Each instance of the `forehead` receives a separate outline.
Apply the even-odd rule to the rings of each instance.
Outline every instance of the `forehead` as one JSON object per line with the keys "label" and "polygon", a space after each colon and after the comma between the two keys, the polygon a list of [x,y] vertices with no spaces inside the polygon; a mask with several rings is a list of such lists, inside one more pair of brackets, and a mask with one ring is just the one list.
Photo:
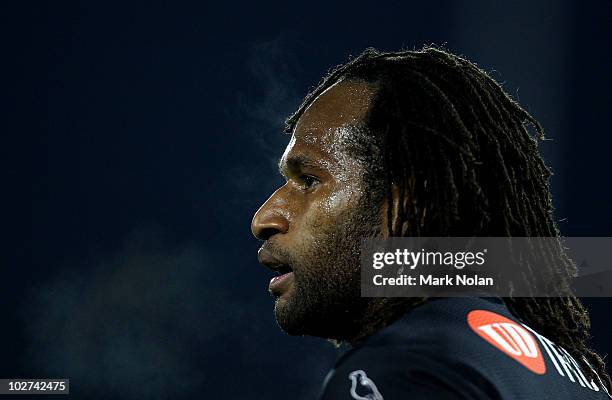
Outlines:
{"label": "forehead", "polygon": [[298,143],[328,145],[342,138],[336,136],[345,134],[352,128],[362,127],[370,108],[375,91],[375,86],[363,81],[349,80],[336,83],[319,95],[307,108],[297,122],[293,133],[295,139]]}
{"label": "forehead", "polygon": [[351,157],[347,157],[348,145],[354,140],[356,135],[362,133],[365,120],[370,109],[376,86],[365,82],[352,80],[338,82],[319,95],[307,108],[297,122],[291,140],[279,162],[279,169],[283,175],[290,165],[318,165],[329,171],[340,169],[349,169],[356,162]]}

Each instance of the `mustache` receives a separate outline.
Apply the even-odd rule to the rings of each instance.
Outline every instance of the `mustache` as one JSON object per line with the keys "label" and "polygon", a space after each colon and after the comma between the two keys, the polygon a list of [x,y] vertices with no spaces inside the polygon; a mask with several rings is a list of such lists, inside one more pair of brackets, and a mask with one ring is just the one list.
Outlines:
{"label": "mustache", "polygon": [[268,252],[283,263],[293,269],[293,268],[296,263],[294,258],[291,253],[277,243],[276,242],[272,242],[268,240],[261,246],[260,251],[264,251]]}

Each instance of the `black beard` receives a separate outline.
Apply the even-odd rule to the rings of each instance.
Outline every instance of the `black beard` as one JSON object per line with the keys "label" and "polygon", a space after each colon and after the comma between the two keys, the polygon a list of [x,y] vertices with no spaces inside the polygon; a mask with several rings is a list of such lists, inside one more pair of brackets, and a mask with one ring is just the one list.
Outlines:
{"label": "black beard", "polygon": [[299,250],[299,260],[283,251],[284,256],[289,258],[293,267],[294,291],[282,305],[277,300],[275,308],[276,320],[282,330],[291,335],[308,335],[340,340],[347,340],[359,334],[365,328],[361,325],[371,299],[360,297],[360,256],[361,238],[380,236],[380,220],[378,203],[371,201],[364,201],[355,209],[347,210],[337,223],[325,230],[320,230],[316,238]]}

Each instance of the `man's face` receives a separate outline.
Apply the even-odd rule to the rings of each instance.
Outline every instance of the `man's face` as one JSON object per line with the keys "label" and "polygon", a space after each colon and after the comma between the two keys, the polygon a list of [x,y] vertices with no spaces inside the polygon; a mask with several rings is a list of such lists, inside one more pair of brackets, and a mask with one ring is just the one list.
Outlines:
{"label": "man's face", "polygon": [[272,194],[256,213],[252,222],[252,233],[265,242],[259,252],[259,261],[280,273],[270,281],[269,291],[276,297],[275,315],[280,327],[288,333],[298,335],[305,334],[340,339],[355,329],[354,325],[368,300],[360,298],[359,260],[361,237],[378,235],[380,223],[379,201],[374,200],[363,179],[367,166],[347,151],[356,136],[364,133],[363,121],[370,107],[375,88],[363,82],[341,81],[320,95],[307,109],[297,123],[290,141],[279,163],[279,168],[287,182]]}

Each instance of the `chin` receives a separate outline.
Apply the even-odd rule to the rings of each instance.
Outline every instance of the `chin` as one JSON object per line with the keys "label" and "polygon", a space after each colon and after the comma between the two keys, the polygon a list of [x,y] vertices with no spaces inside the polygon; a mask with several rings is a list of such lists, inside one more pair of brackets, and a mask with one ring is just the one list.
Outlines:
{"label": "chin", "polygon": [[289,335],[294,336],[303,336],[305,335],[318,336],[314,333],[320,329],[316,328],[321,325],[320,322],[314,319],[318,314],[309,310],[298,302],[296,302],[294,297],[285,295],[280,297],[276,300],[274,310],[276,322],[283,331]]}
{"label": "chin", "polygon": [[331,321],[335,322],[335,318],[326,318],[322,308],[316,307],[305,307],[301,304],[296,304],[291,297],[288,298],[282,297],[276,300],[275,307],[275,315],[276,321],[281,330],[287,334],[293,336],[311,336],[324,338],[328,339],[337,337],[337,326]]}
{"label": "chin", "polygon": [[278,325],[281,329],[283,331],[289,335],[298,336],[307,335],[304,323],[304,318],[297,313],[292,306],[290,299],[287,299],[285,295],[276,299],[274,310],[275,318]]}

